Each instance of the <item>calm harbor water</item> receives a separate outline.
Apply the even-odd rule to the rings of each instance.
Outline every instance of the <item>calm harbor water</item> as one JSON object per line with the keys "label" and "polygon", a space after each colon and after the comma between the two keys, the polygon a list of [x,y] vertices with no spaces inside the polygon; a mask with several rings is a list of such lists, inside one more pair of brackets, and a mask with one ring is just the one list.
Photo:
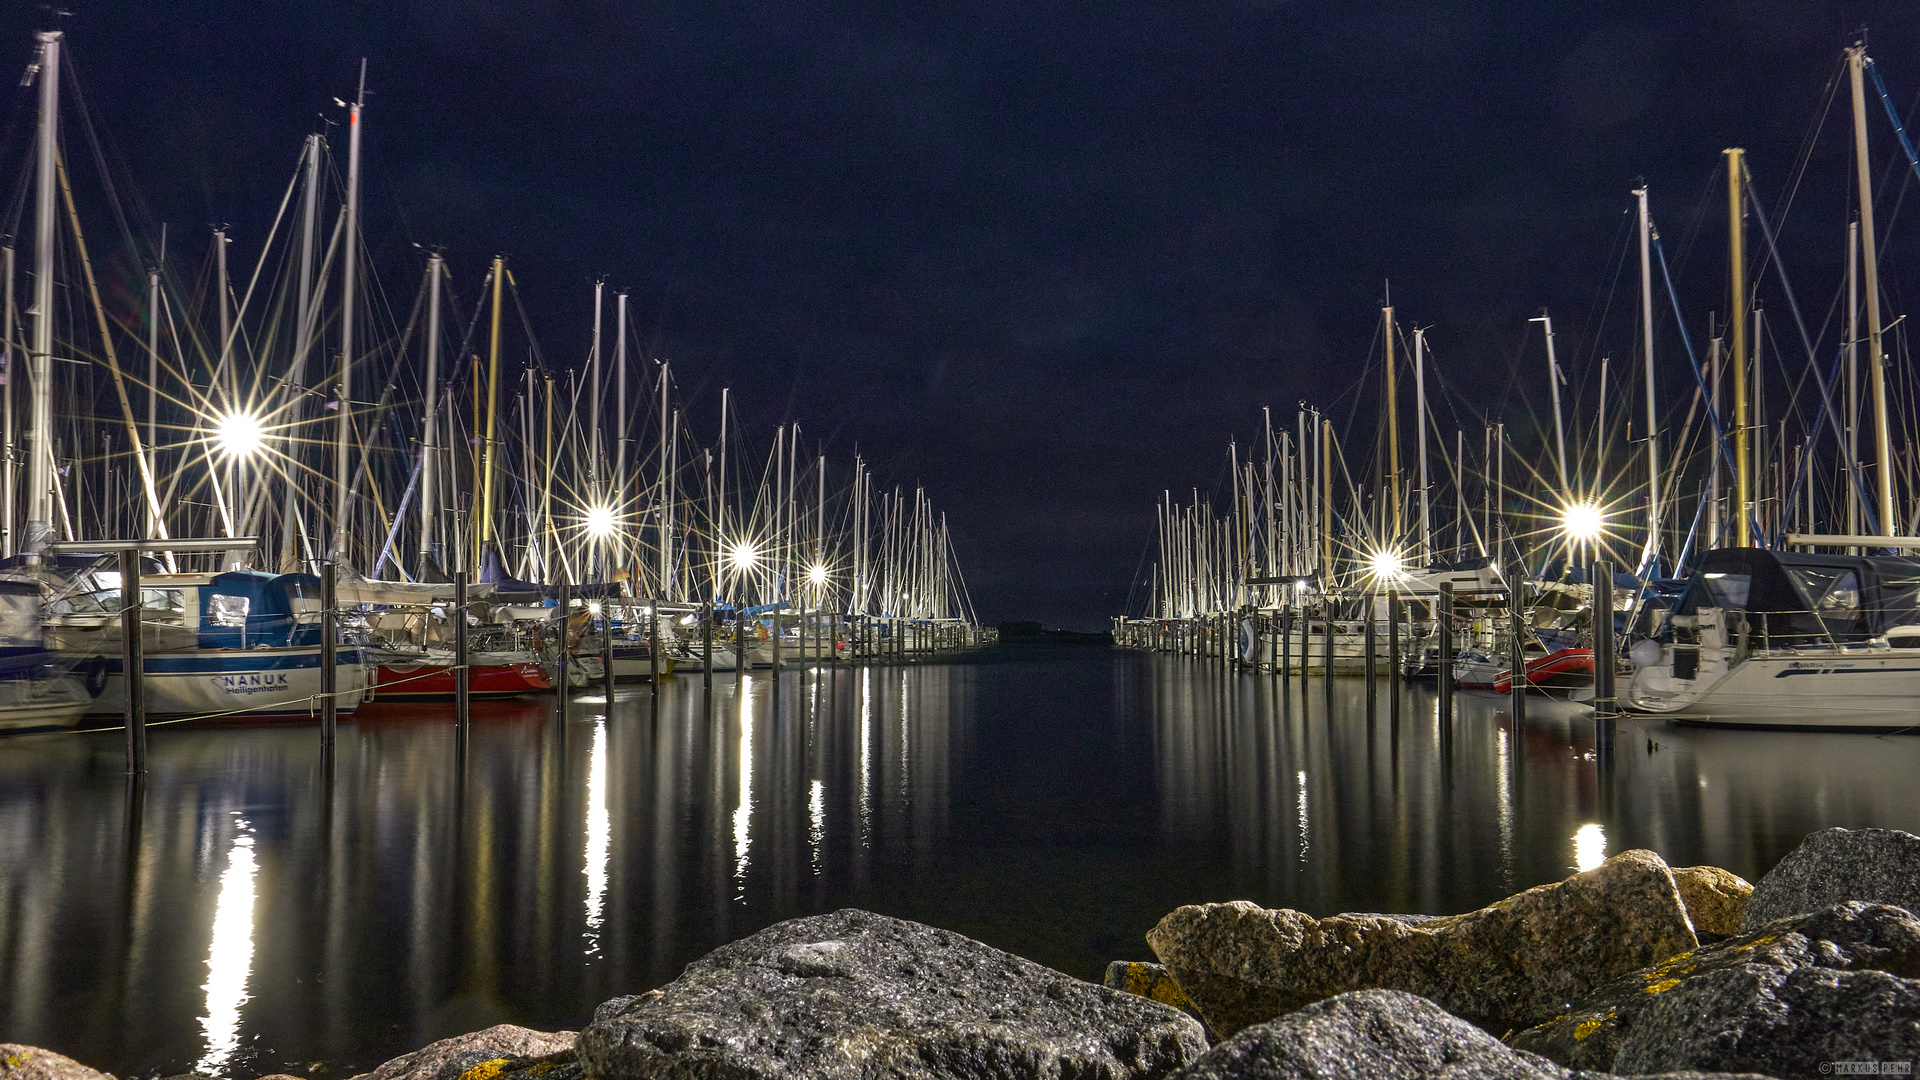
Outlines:
{"label": "calm harbor water", "polygon": [[1093,647],[1008,646],[947,663],[717,679],[709,696],[697,675],[603,697],[579,696],[563,726],[539,700],[479,705],[463,753],[445,708],[374,706],[343,728],[330,761],[313,726],[153,730],[148,779],[128,787],[118,732],[32,736],[0,741],[0,1040],[45,1045],[127,1078],[196,1070],[239,1078],[280,1071],[337,1080],[433,1039],[506,1020],[544,1028],[578,1027],[603,998],[665,983],[702,952],[781,919],[853,905],[947,927],[1092,980],[1110,959],[1150,959],[1142,933],[1179,903],[1240,898],[1310,911],[1461,912],[1636,845],[1756,877],[1814,827],[1879,825],[1920,831],[1920,736],[1696,730],[1624,721],[1610,771],[1593,759],[1593,724],[1568,706],[1537,700],[1517,725],[1500,698],[1464,696],[1450,734],[1440,729],[1431,692],[1404,688],[1397,720],[1385,694],[1370,721],[1360,680],[1280,684],[1270,676],[1228,675],[1186,659]]}

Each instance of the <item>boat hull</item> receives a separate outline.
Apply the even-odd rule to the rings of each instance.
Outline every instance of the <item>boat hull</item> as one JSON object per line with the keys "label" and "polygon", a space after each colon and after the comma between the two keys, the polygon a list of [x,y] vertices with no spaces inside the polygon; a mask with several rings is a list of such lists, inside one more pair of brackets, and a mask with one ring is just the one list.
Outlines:
{"label": "boat hull", "polygon": [[[142,683],[147,716],[241,721],[267,717],[318,717],[321,710],[321,657],[318,645],[278,649],[199,650],[150,654],[144,658]],[[357,708],[365,698],[369,674],[356,648],[340,648],[336,655],[336,711],[343,714]],[[95,671],[105,673],[100,692],[85,709],[89,719],[124,718],[125,684],[120,657],[108,656],[94,659]]]}
{"label": "boat hull", "polygon": [[1694,679],[1677,679],[1672,674],[1673,646],[1663,648],[1662,663],[1637,670],[1622,699],[1635,712],[1664,716],[1681,723],[1721,726],[1882,730],[1920,726],[1920,649],[1847,650],[1822,654],[1812,651],[1752,656],[1720,670],[1718,665],[1702,665]]}
{"label": "boat hull", "polygon": [[[453,698],[457,691],[455,672],[451,666],[430,664],[382,664],[375,669],[373,697],[382,700],[445,700]],[[508,697],[551,692],[553,685],[549,672],[541,665],[529,661],[501,664],[476,664],[470,666],[469,695],[478,698]]]}

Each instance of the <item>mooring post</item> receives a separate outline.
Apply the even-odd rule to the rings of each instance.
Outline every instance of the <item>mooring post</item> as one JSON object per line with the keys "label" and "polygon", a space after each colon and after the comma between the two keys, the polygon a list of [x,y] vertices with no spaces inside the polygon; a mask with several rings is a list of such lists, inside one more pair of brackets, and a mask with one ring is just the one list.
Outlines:
{"label": "mooring post", "polygon": [[1510,595],[1510,714],[1515,721],[1525,720],[1526,708],[1525,692],[1527,681],[1524,644],[1527,632],[1526,620],[1517,582]]}
{"label": "mooring post", "polygon": [[1331,678],[1334,672],[1334,656],[1335,652],[1333,606],[1331,598],[1327,598],[1323,607],[1323,657],[1324,669],[1323,676],[1326,692],[1331,696],[1332,688]]}
{"label": "mooring post", "polygon": [[662,642],[659,630],[659,618],[658,601],[656,600],[647,607],[648,629],[648,645],[650,664],[650,680],[655,688],[654,696],[657,702],[658,690],[661,675],[659,657]]}
{"label": "mooring post", "polygon": [[1377,681],[1376,662],[1377,628],[1374,613],[1371,609],[1373,597],[1369,597],[1369,609],[1366,613],[1363,638],[1365,694],[1367,715],[1370,721],[1376,715],[1377,705]]}
{"label": "mooring post", "polygon": [[1400,639],[1402,603],[1397,591],[1390,591],[1388,595],[1389,675],[1389,713],[1391,719],[1398,719],[1400,702],[1399,688],[1402,675],[1402,655]]}
{"label": "mooring post", "polygon": [[564,724],[568,716],[569,703],[571,604],[571,584],[563,579],[558,588],[557,598],[558,624],[556,672],[554,679],[558,719]]}
{"label": "mooring post", "polygon": [[735,613],[735,671],[737,684],[744,679],[744,672],[747,665],[747,639],[746,620],[744,604],[736,600]]}
{"label": "mooring post", "polygon": [[601,604],[601,655],[603,670],[603,687],[610,716],[615,692],[615,679],[613,663],[614,605],[609,599]]}
{"label": "mooring post", "polygon": [[467,615],[468,593],[468,579],[465,570],[453,573],[454,603],[451,613],[454,625],[455,703],[456,735],[458,741],[464,745],[467,738],[470,715],[470,695],[471,691]]}
{"label": "mooring post", "polygon": [[1449,732],[1453,717],[1455,685],[1455,654],[1453,630],[1454,586],[1452,582],[1443,582],[1440,586],[1436,617],[1436,627],[1439,649],[1438,672],[1438,701],[1439,717],[1443,734]]}
{"label": "mooring post", "polygon": [[703,688],[710,688],[712,683],[712,666],[713,622],[716,614],[714,603],[710,600],[704,606],[702,624]]}
{"label": "mooring post", "polygon": [[120,554],[122,595],[121,616],[123,640],[122,658],[126,736],[126,761],[128,773],[137,776],[146,772],[147,746],[146,719],[144,699],[144,663],[141,612],[140,552],[131,548]]}
{"label": "mooring post", "polygon": [[1593,585],[1592,609],[1596,755],[1603,758],[1612,754],[1616,709],[1612,583],[1611,563],[1600,561],[1593,564],[1591,572]]}
{"label": "mooring post", "polygon": [[321,730],[323,747],[331,747],[335,740],[337,723],[337,647],[338,629],[336,607],[336,589],[335,562],[328,560],[321,563],[321,693],[322,699]]}

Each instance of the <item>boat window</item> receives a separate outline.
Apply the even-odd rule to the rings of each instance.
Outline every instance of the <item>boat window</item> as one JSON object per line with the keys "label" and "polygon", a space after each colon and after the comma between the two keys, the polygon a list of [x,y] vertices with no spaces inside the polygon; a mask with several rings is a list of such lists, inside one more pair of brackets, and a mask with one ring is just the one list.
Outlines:
{"label": "boat window", "polygon": [[208,612],[213,625],[223,627],[245,627],[250,609],[250,597],[214,593],[209,596]]}
{"label": "boat window", "polygon": [[0,595],[0,646],[12,648],[37,647],[41,644],[38,613],[38,598],[31,595],[6,593]]}
{"label": "boat window", "polygon": [[1849,570],[1839,578],[1821,600],[1818,609],[1823,616],[1842,616],[1851,617],[1857,614],[1859,606],[1859,589],[1857,575]]}
{"label": "boat window", "polygon": [[1726,609],[1744,610],[1747,606],[1751,587],[1751,574],[1707,573],[1705,578],[1717,606]]}
{"label": "boat window", "polygon": [[1823,616],[1851,618],[1858,614],[1860,594],[1857,575],[1851,570],[1829,567],[1789,567],[1788,573],[1801,590],[1814,611]]}

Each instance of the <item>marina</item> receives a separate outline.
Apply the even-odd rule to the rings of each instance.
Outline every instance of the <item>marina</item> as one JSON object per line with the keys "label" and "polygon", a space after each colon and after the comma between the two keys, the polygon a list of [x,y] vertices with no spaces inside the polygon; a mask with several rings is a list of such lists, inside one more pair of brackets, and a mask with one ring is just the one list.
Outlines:
{"label": "marina", "polygon": [[348,1076],[431,1040],[507,1020],[549,1030],[574,1026],[602,999],[665,982],[700,953],[785,917],[854,906],[950,927],[1090,980],[1112,959],[1145,956],[1141,933],[1193,894],[1311,910],[1463,911],[1638,846],[1756,878],[1809,831],[1837,823],[1920,830],[1906,780],[1920,763],[1920,740],[1853,734],[1715,731],[1624,720],[1611,768],[1595,763],[1593,722],[1581,707],[1543,700],[1516,723],[1499,696],[1464,694],[1448,733],[1429,687],[1404,688],[1398,717],[1366,718],[1359,679],[1310,679],[1288,691],[1259,674],[1226,678],[1200,660],[1091,646],[1007,646],[961,659],[906,665],[813,666],[771,675],[620,687],[611,705],[583,692],[564,723],[541,701],[477,702],[464,753],[445,704],[363,706],[327,756],[310,726],[155,730],[145,784],[128,786],[112,733],[36,735],[9,741],[0,793],[6,972],[0,1023],[15,1041],[53,1046],[114,1073]]}
{"label": "marina", "polygon": [[1538,1076],[1910,1071],[1920,1035],[1920,389],[1907,330],[1920,24],[1730,35],[1725,13],[1630,25],[1600,13],[1510,11],[1381,29],[1345,7],[1205,11],[721,12],[671,4],[591,14],[413,5],[358,13],[225,10],[1,17],[24,72],[0,133],[0,571],[0,1080],[642,1080],[653,1075],[955,1080]]}

